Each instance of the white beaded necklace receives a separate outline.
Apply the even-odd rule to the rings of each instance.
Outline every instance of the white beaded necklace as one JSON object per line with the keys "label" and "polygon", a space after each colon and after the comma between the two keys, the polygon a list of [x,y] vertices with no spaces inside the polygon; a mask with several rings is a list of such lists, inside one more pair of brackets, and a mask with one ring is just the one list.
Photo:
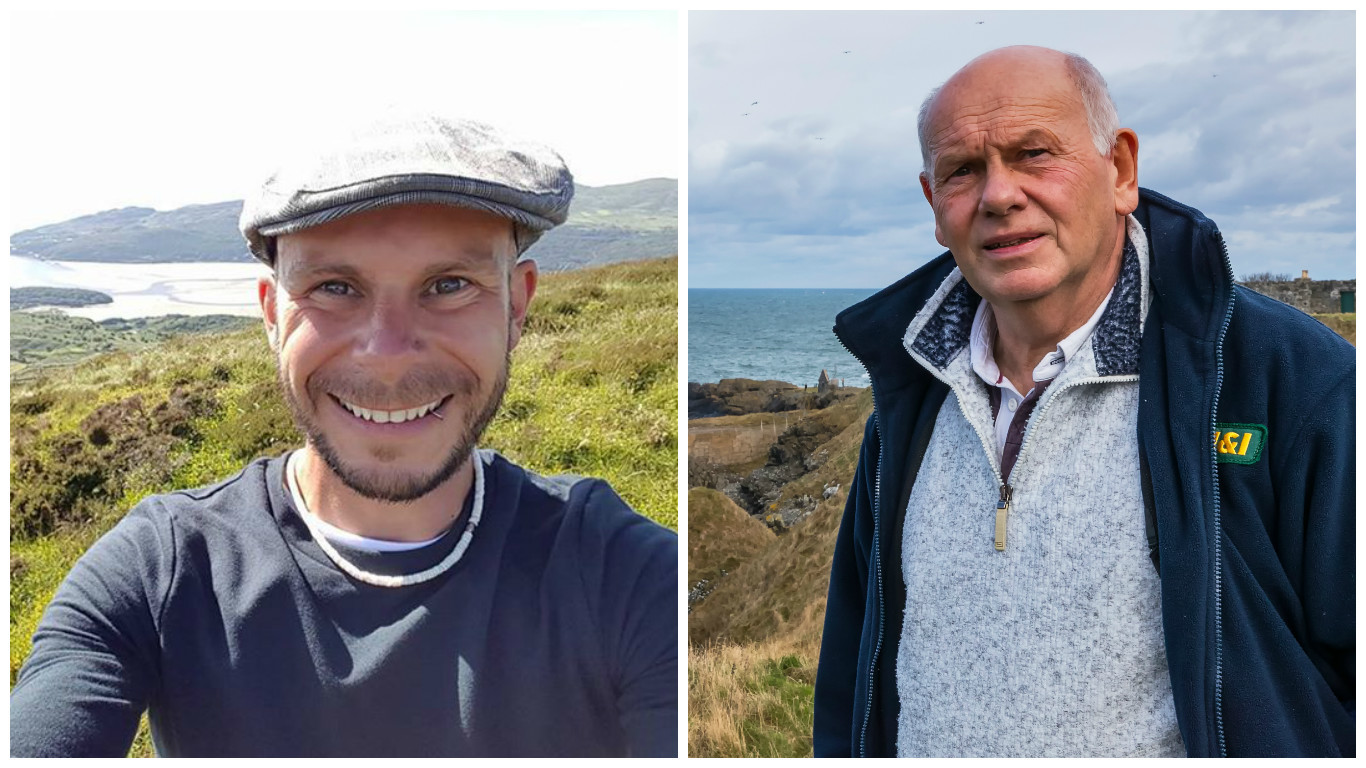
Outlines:
{"label": "white beaded necklace", "polygon": [[354,579],[375,586],[394,588],[423,583],[439,576],[457,563],[471,544],[474,532],[482,513],[485,486],[483,463],[476,450],[471,450],[470,459],[474,466],[473,501],[470,515],[460,540],[448,555],[439,563],[419,573],[396,576],[371,573],[363,570],[341,556],[318,527],[307,507],[301,493],[294,453],[286,463],[292,480],[290,490],[294,501],[301,511],[300,516],[308,528],[313,539],[318,545],[338,567]]}

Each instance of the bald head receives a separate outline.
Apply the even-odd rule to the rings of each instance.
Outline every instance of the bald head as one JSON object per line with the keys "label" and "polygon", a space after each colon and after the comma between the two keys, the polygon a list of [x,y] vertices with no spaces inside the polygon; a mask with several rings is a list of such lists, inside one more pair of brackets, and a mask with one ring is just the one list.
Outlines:
{"label": "bald head", "polygon": [[940,117],[935,110],[942,94],[984,83],[995,83],[1006,95],[1017,88],[1021,91],[1044,83],[1072,89],[1084,112],[1093,143],[1100,155],[1109,155],[1120,127],[1118,114],[1103,77],[1087,59],[1079,55],[1036,46],[1011,46],[987,52],[969,62],[939,87],[932,90],[923,102],[919,113],[918,128],[924,170],[928,171],[932,164],[932,132],[943,127],[930,123]]}

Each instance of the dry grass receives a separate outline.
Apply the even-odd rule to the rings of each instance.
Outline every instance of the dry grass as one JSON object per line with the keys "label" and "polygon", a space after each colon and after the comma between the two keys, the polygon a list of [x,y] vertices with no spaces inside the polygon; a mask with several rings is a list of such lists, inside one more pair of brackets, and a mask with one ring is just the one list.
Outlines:
{"label": "dry grass", "polygon": [[819,633],[800,640],[784,637],[756,644],[689,647],[689,708],[688,755],[692,757],[812,757],[811,737],[814,681],[819,648]]}
{"label": "dry grass", "polygon": [[861,398],[848,404],[851,412],[838,416],[848,426],[818,450],[828,450],[826,464],[784,489],[784,497],[799,492],[819,495],[825,484],[839,483],[840,490],[820,503],[812,514],[719,580],[714,591],[692,608],[689,618],[689,757],[810,757],[815,674],[826,605],[825,597],[835,540],[871,401]]}
{"label": "dry grass", "polygon": [[[784,487],[782,499],[805,493],[822,499],[811,515],[721,579],[706,599],[692,607],[689,617],[689,637],[692,644],[765,642],[771,638],[794,635],[814,614],[817,628],[822,620],[833,552],[850,480],[853,476],[864,429],[864,420],[872,408],[869,400],[843,431],[818,449],[828,451],[828,459],[820,468]],[[829,484],[839,484],[840,490],[825,499],[821,490]]]}
{"label": "dry grass", "polygon": [[776,535],[756,518],[752,517],[719,491],[707,488],[690,488],[688,496],[689,526],[688,585],[691,590],[704,580],[714,582],[736,568],[775,541]]}
{"label": "dry grass", "polygon": [[1310,315],[1340,335],[1355,347],[1355,313],[1334,313],[1332,314],[1316,314]]}
{"label": "dry grass", "polygon": [[784,428],[787,420],[795,421],[792,415],[763,413],[688,420],[688,455],[691,462],[705,461],[738,474],[745,474],[765,464],[769,448]]}

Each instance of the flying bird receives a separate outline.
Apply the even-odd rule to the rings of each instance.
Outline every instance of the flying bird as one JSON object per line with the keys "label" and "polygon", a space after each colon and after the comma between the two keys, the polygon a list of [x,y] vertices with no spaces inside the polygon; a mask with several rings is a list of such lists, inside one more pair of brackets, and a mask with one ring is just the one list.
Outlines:
{"label": "flying bird", "polygon": [[755,102],[752,102],[751,106],[757,105],[759,102],[757,101],[753,101]]}
{"label": "flying bird", "polygon": [[984,24],[984,21],[976,21],[978,22],[974,22],[979,25]]}
{"label": "flying bird", "polygon": [[846,50],[842,52],[845,54],[847,54],[851,52],[850,50]]}

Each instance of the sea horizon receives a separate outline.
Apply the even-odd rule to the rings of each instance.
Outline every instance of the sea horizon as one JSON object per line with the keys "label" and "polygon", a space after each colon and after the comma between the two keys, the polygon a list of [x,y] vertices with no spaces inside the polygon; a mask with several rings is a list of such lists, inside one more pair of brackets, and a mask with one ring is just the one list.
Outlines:
{"label": "sea horizon", "polygon": [[688,382],[712,383],[729,378],[782,381],[798,386],[815,386],[823,369],[831,379],[842,380],[846,386],[869,386],[866,371],[832,333],[837,313],[873,294],[880,289],[764,288],[689,288],[688,293],[689,308],[688,349]]}

